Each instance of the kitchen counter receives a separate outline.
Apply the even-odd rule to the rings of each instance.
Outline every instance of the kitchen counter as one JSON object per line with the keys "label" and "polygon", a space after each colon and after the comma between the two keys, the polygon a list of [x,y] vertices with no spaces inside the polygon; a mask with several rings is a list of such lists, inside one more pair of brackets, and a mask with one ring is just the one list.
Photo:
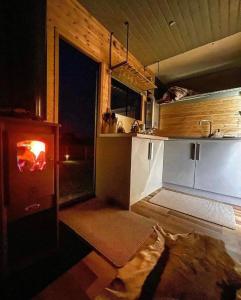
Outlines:
{"label": "kitchen counter", "polygon": [[117,203],[126,209],[128,209],[135,203],[158,189],[162,187],[162,177],[164,145],[165,141],[168,138],[152,135],[136,134],[102,134],[97,138],[96,183],[96,197],[114,199]]}
{"label": "kitchen counter", "polygon": [[213,137],[212,138],[202,137],[168,137],[168,140],[177,140],[184,139],[191,140],[189,139],[194,140],[201,140],[214,141],[212,140],[218,141],[216,140],[220,141],[224,141],[237,140],[241,140],[241,137],[231,137],[221,138],[215,137],[217,138]]}
{"label": "kitchen counter", "polygon": [[100,134],[99,137],[110,138],[117,137],[121,138],[126,137],[126,138],[135,137],[146,139],[164,140],[168,140],[170,138],[166,137],[163,137],[155,135],[151,135],[138,133],[112,133],[108,134]]}
{"label": "kitchen counter", "polygon": [[147,139],[166,140],[181,140],[185,139],[190,140],[199,140],[216,141],[220,141],[241,140],[241,137],[230,137],[222,138],[214,137],[210,138],[204,137],[166,137],[162,136],[152,135],[137,133],[112,133],[108,134],[100,134],[99,137],[110,138],[117,137],[121,138],[126,137],[126,138],[135,137]]}
{"label": "kitchen counter", "polygon": [[234,205],[240,205],[241,193],[241,185],[240,181],[241,173],[241,165],[238,163],[241,156],[241,138],[220,138],[176,137],[164,142],[163,185],[167,188],[186,193],[190,193],[197,196],[209,198],[214,200],[233,204]]}

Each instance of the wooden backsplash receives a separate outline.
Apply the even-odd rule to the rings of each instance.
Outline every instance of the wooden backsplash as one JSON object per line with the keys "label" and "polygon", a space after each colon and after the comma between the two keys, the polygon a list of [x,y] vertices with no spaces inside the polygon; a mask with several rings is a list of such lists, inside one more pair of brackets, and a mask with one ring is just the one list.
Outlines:
{"label": "wooden backsplash", "polygon": [[167,104],[161,105],[160,112],[160,134],[164,136],[173,136],[178,137],[182,136],[189,137],[198,137],[208,135],[208,124],[199,125],[199,121],[203,119],[211,120],[213,125],[213,130],[220,129],[224,134],[239,135],[241,136],[241,117],[238,112],[241,111],[241,96],[234,96],[232,97],[227,97],[219,99],[201,100],[182,101],[171,104]]}

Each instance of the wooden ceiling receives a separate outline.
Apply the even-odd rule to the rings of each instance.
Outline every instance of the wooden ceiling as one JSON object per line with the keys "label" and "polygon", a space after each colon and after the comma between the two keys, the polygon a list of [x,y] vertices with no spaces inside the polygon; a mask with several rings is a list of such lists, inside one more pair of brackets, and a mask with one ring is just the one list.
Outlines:
{"label": "wooden ceiling", "polygon": [[241,32],[240,32],[217,41],[199,47],[188,51],[184,53],[162,60],[159,64],[155,63],[149,67],[153,72],[161,81],[163,83],[169,83],[184,79],[190,78],[227,69],[240,68],[241,66]]}
{"label": "wooden ceiling", "polygon": [[[110,31],[113,31],[115,36],[125,45],[126,37],[126,30],[123,24],[125,21],[129,21],[130,27],[130,51],[145,65],[150,65],[154,63],[177,55],[209,43],[216,41],[233,34],[241,31],[241,0],[77,0]],[[172,26],[169,25],[172,20],[176,24]]]}

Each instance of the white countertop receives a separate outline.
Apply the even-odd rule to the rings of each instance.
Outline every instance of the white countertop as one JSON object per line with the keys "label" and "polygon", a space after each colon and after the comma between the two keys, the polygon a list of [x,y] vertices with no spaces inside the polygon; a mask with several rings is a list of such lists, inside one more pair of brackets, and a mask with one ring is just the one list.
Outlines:
{"label": "white countertop", "polygon": [[237,137],[219,138],[211,137],[213,138],[194,137],[164,137],[155,135],[151,135],[138,133],[111,133],[109,134],[100,134],[99,137],[104,138],[124,138],[130,138],[134,137],[147,139],[164,140],[175,140],[186,139],[199,140],[216,141],[220,141],[237,140],[241,140],[241,137]]}
{"label": "white countertop", "polygon": [[116,137],[125,137],[130,138],[135,137],[147,139],[164,140],[168,140],[168,137],[164,137],[155,135],[151,135],[138,133],[112,133],[108,134],[100,134],[99,137],[104,138],[102,137],[106,138],[111,137],[111,138]]}
{"label": "white countertop", "polygon": [[182,139],[181,140],[185,139],[190,140],[190,139],[193,140],[197,140],[214,141],[222,141],[237,140],[241,140],[241,137],[210,137],[212,138],[204,137],[170,137],[167,139],[172,140],[178,140]]}

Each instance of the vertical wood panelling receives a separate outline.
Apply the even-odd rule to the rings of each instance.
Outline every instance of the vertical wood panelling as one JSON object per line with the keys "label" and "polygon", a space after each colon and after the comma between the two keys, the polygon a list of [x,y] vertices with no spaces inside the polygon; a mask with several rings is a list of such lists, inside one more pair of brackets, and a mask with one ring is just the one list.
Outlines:
{"label": "vertical wood panelling", "polygon": [[110,107],[110,95],[111,81],[110,83],[111,78],[109,73],[109,69],[107,64],[106,63],[102,63],[101,66],[101,70],[100,77],[101,81],[99,83],[99,100],[100,100],[98,104],[98,116],[99,116],[98,120],[98,124],[97,133],[100,133],[102,120],[102,115],[106,110],[106,108]]}
{"label": "vertical wood panelling", "polygon": [[184,101],[177,102],[173,104],[162,105],[160,109],[160,134],[164,136],[187,137],[199,137],[204,135],[208,135],[208,124],[199,125],[199,121],[203,119],[211,120],[213,124],[213,131],[220,129],[224,134],[241,135],[241,117],[238,112],[241,111],[241,97],[239,96],[219,99],[202,100]]}
{"label": "vertical wood panelling", "polygon": [[[99,117],[110,105],[110,73],[108,68],[109,58],[109,48],[110,32],[102,25],[82,6],[75,0],[48,0],[47,3],[47,117],[48,121],[58,122],[58,51],[58,42],[59,36],[63,38],[75,47],[88,56],[101,64],[99,88]],[[113,42],[112,63],[117,64],[125,58],[125,49],[115,37]],[[146,69],[130,52],[129,57],[129,62],[144,75],[149,77],[154,78],[153,73]],[[100,129],[101,118],[98,119],[98,124]]]}

